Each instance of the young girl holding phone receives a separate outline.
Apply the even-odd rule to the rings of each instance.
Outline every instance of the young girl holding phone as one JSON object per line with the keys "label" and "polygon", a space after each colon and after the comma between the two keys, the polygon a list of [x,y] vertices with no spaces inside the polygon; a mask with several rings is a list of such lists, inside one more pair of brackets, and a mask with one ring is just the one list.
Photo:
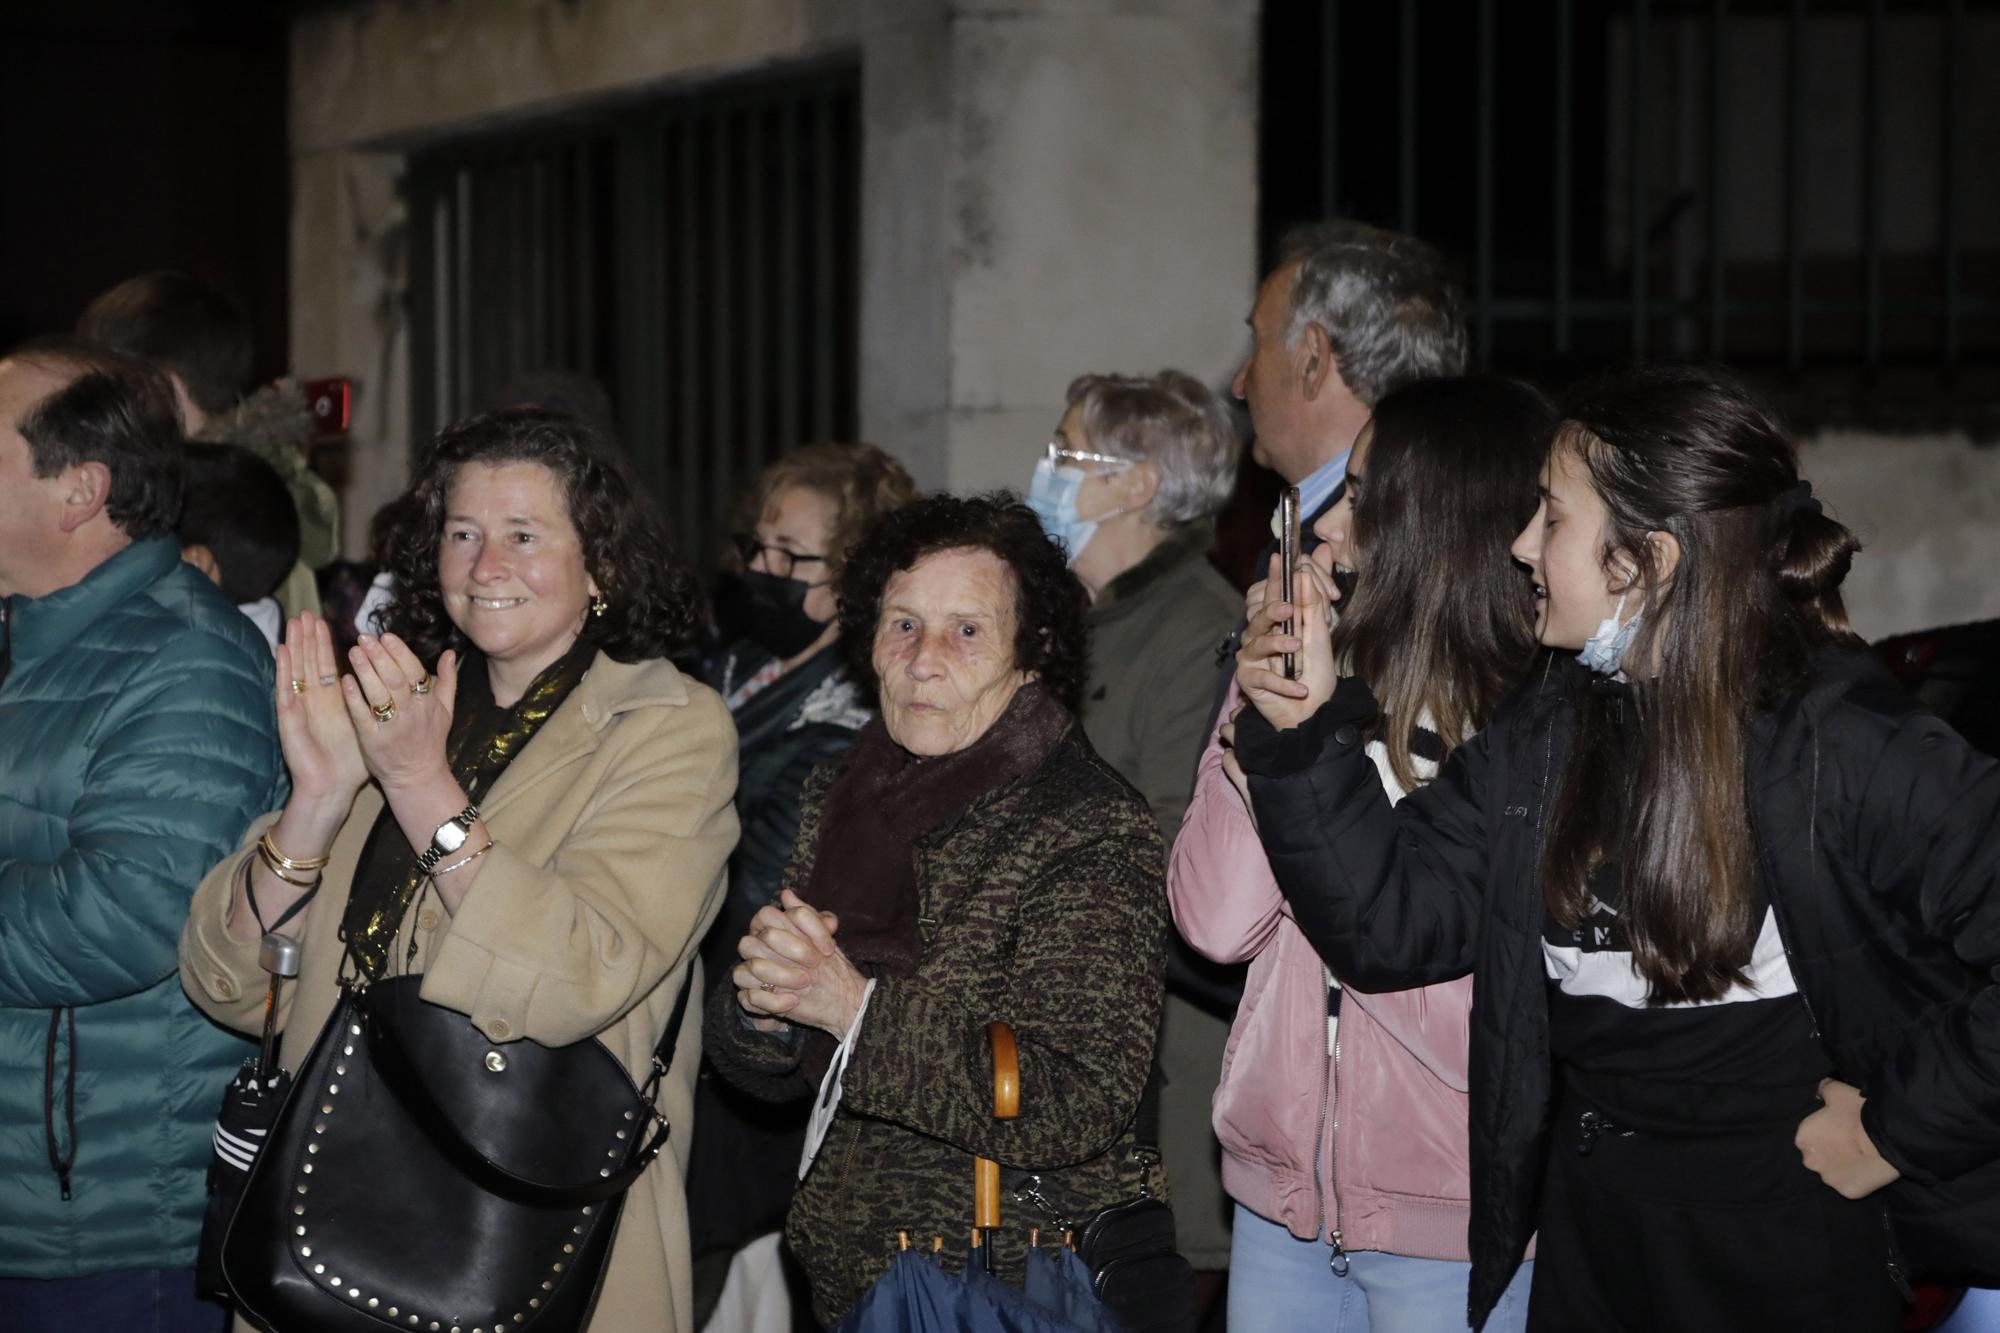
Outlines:
{"label": "young girl holding phone", "polygon": [[[1560,651],[1428,785],[1392,812],[1359,740],[1376,707],[1363,678],[1339,679],[1315,588],[1251,626],[1238,677],[1255,708],[1238,723],[1237,743],[1267,854],[1301,929],[1357,986],[1410,986],[1472,972],[1473,1314],[1484,1317],[1531,1234],[1539,1231],[1531,1329],[1894,1330],[1912,1271],[1991,1280],[2000,1259],[2000,835],[2000,769],[1908,698],[1865,656],[1847,624],[1838,591],[1858,544],[1813,498],[1788,438],[1740,387],[1715,372],[1667,364],[1618,372],[1571,393],[1544,472],[1541,506],[1513,549],[1535,581],[1541,642]],[[1285,681],[1270,659],[1290,647],[1303,655],[1301,680]],[[1289,613],[1298,635],[1271,631]]]}
{"label": "young girl holding phone", "polygon": [[[1261,852],[1233,759],[1219,742],[1204,757],[1168,875],[1177,924],[1191,945],[1216,961],[1250,963],[1213,1107],[1226,1187],[1234,1202],[1228,1320],[1235,1333],[1437,1333],[1467,1326],[1469,1189],[1466,1026],[1473,985],[1466,977],[1415,990],[1376,995],[1345,987],[1291,920]],[[1343,616],[1331,648],[1378,680],[1386,706],[1364,741],[1372,778],[1391,803],[1430,780],[1443,756],[1481,725],[1535,656],[1533,597],[1509,560],[1507,547],[1532,510],[1553,410],[1533,388],[1501,379],[1428,379],[1382,398],[1350,456],[1343,495],[1314,525],[1320,544],[1293,577],[1339,598]],[[1521,1329],[1528,1295],[1525,1271],[1488,1328]],[[1278,567],[1250,596],[1253,612],[1283,585]]]}

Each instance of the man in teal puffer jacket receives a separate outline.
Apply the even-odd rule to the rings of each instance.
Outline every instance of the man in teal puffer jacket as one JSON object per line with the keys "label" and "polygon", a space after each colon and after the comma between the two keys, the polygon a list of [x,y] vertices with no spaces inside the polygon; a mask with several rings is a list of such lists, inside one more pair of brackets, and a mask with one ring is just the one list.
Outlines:
{"label": "man in teal puffer jacket", "polygon": [[215,1330],[223,1312],[194,1298],[192,1280],[213,1114],[245,1046],[209,1023],[184,997],[176,973],[177,942],[194,887],[258,814],[283,802],[269,651],[254,626],[180,555],[174,532],[184,483],[178,417],[170,390],[154,371],[83,343],[35,343],[0,360],[0,716],[0,1312],[7,1330]]}

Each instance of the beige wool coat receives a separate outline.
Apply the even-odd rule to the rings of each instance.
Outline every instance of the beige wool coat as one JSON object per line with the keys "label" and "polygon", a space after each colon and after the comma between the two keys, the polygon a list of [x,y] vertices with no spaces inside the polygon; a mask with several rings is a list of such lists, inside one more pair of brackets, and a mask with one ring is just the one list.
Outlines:
{"label": "beige wool coat", "polygon": [[[599,654],[583,679],[492,788],[480,806],[495,844],[454,918],[430,894],[407,915],[391,953],[397,971],[414,941],[423,999],[463,1012],[496,1044],[527,1037],[552,1046],[598,1036],[641,1083],[699,940],[719,908],[738,825],[732,804],[737,772],[735,729],[719,696],[662,661],[624,665]],[[593,1333],[692,1333],[690,1260],[684,1184],[701,1029],[698,1003],[685,1019],[659,1106],[673,1127],[667,1146],[629,1193],[591,1328]],[[275,813],[254,823],[240,851],[213,869],[198,887],[180,945],[182,983],[196,1004],[218,1022],[247,1033],[260,1030],[267,975],[258,966],[258,944],[233,941],[224,930],[232,883]],[[338,931],[357,859],[384,801],[373,784],[363,789],[332,847],[321,890],[301,931],[302,965],[283,1002],[282,1065],[298,1069],[333,1006],[342,952]]]}

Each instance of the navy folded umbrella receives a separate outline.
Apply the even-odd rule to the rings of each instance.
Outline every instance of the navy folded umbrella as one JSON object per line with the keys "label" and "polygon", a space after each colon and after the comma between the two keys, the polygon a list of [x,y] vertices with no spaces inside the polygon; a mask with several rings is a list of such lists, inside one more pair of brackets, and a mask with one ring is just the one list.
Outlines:
{"label": "navy folded umbrella", "polygon": [[832,1333],[1119,1333],[1101,1309],[1085,1322],[1068,1317],[968,1262],[965,1272],[952,1274],[913,1250],[898,1252],[888,1271],[863,1296],[850,1313],[832,1329]]}
{"label": "navy folded umbrella", "polygon": [[1123,1333],[1096,1295],[1092,1275],[1078,1254],[1065,1245],[1050,1249],[1034,1246],[1028,1250],[1024,1293],[1031,1301],[1090,1333]]}

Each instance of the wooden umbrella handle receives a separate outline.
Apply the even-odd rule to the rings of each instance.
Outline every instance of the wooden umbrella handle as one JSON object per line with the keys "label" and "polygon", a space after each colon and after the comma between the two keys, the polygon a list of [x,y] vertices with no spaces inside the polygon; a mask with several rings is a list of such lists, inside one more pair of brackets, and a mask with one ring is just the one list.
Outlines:
{"label": "wooden umbrella handle", "polygon": [[[1018,1117],[1020,1096],[1018,1051],[1012,1028],[1004,1022],[996,1021],[986,1027],[992,1053],[994,1073],[994,1114],[997,1119],[1010,1120]],[[974,1223],[976,1228],[997,1229],[1000,1225],[1000,1170],[997,1161],[979,1157],[975,1159],[974,1182]]]}
{"label": "wooden umbrella handle", "polygon": [[1020,1081],[1018,1050],[1015,1037],[1010,1025],[1000,1020],[988,1024],[987,1033],[992,1051],[994,1074],[994,1114],[997,1119],[1009,1120],[1019,1117]]}

